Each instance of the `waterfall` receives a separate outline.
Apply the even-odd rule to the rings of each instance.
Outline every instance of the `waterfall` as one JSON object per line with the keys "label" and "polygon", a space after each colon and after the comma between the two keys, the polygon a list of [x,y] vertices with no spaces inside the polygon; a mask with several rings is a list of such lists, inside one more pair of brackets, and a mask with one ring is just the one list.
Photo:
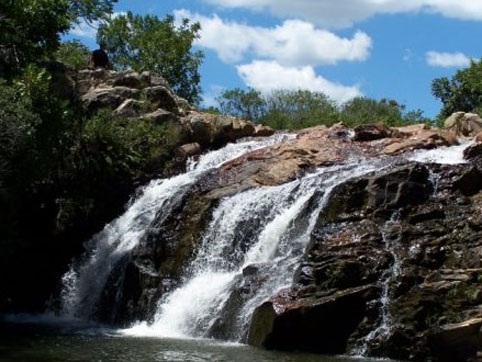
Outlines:
{"label": "waterfall", "polygon": [[[153,320],[139,322],[120,332],[127,335],[185,338],[208,338],[213,337],[244,342],[254,309],[284,288],[292,286],[294,276],[309,242],[319,216],[335,188],[348,180],[381,170],[400,162],[415,161],[420,162],[463,163],[461,155],[467,144],[455,147],[433,151],[417,151],[405,156],[372,158],[352,158],[343,163],[319,168],[282,185],[256,187],[221,199],[215,207],[190,264],[185,269],[178,287],[164,294],[158,302]],[[290,136],[279,135],[264,140],[240,142],[209,153],[195,161],[190,161],[186,172],[173,178],[153,181],[138,192],[138,196],[129,203],[125,213],[85,244],[86,253],[73,263],[62,279],[63,287],[61,294],[61,315],[88,319],[93,318],[109,278],[125,257],[149,235],[150,229],[170,215],[174,206],[205,173],[250,151],[263,148],[282,141]],[[395,248],[398,240],[391,240],[389,233],[384,233],[384,241],[395,262],[384,275],[379,327],[364,338],[368,342],[381,335],[389,335],[391,319],[389,314],[390,288],[400,272],[400,264]],[[384,227],[391,228],[396,227],[397,219],[392,219]],[[363,355],[368,349],[362,347],[359,352]]]}
{"label": "waterfall", "polygon": [[[244,340],[251,315],[257,306],[281,289],[292,285],[295,270],[309,240],[319,214],[326,203],[333,188],[349,179],[383,168],[386,162],[381,160],[352,160],[345,164],[322,168],[289,183],[278,186],[256,188],[225,198],[215,210],[196,257],[186,271],[182,285],[160,301],[153,323],[141,322],[122,332],[129,335],[185,338],[190,337],[209,337],[220,335],[215,331],[221,319],[232,319],[230,330],[221,335],[226,338],[239,341]],[[243,284],[243,273],[249,267],[260,273],[254,288]],[[238,289],[249,288],[249,292],[235,308],[223,314]]]}
{"label": "waterfall", "polygon": [[95,313],[97,304],[110,274],[123,257],[135,248],[148,232],[151,225],[155,219],[164,219],[169,215],[171,208],[180,197],[185,194],[202,174],[210,169],[215,168],[248,152],[275,144],[294,136],[282,135],[277,135],[264,139],[230,144],[219,150],[211,152],[203,156],[196,162],[190,162],[186,173],[168,179],[156,180],[151,182],[140,191],[139,196],[130,202],[125,213],[108,225],[85,245],[86,252],[82,257],[74,261],[70,268],[62,277],[61,306],[61,315],[86,319],[91,318]]}
{"label": "waterfall", "polygon": [[401,261],[398,250],[401,239],[402,232],[400,222],[400,214],[397,210],[392,216],[381,228],[381,233],[385,248],[391,254],[393,261],[390,267],[384,273],[382,277],[380,303],[380,324],[361,340],[359,341],[360,345],[354,349],[352,354],[360,356],[366,355],[371,342],[378,340],[385,341],[391,336],[393,324],[392,315],[389,308],[391,300],[390,295],[390,289],[392,285],[402,273]]}

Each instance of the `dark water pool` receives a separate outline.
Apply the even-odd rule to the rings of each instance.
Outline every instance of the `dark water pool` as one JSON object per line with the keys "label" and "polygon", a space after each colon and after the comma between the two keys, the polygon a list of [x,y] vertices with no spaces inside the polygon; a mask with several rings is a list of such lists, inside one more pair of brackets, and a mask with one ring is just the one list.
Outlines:
{"label": "dark water pool", "polygon": [[85,362],[89,361],[102,362],[156,362],[160,361],[179,362],[253,362],[257,361],[270,362],[325,362],[374,361],[369,359],[341,357],[333,357],[302,353],[289,353],[268,351],[243,345],[225,343],[209,340],[184,340],[130,337],[119,336],[113,331],[96,326],[63,324],[57,325],[32,323],[28,322],[15,323],[7,322],[0,322],[0,362]]}

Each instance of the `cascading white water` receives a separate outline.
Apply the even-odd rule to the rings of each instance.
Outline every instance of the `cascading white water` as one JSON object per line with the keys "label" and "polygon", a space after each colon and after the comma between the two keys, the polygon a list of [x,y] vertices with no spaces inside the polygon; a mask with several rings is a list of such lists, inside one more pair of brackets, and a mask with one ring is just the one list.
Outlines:
{"label": "cascading white water", "polygon": [[411,161],[414,161],[424,163],[453,164],[462,164],[467,162],[464,158],[464,150],[469,147],[472,143],[472,141],[461,141],[459,145],[455,146],[447,147],[442,147],[430,150],[418,150],[408,154],[406,158]]}
{"label": "cascading white water", "polygon": [[390,295],[390,288],[392,283],[396,281],[401,274],[401,260],[397,248],[400,243],[401,237],[400,214],[396,211],[381,229],[381,232],[385,248],[391,254],[393,261],[390,268],[385,271],[382,277],[380,304],[380,321],[379,325],[361,340],[359,341],[360,345],[354,350],[353,354],[363,356],[367,354],[369,344],[376,339],[380,339],[384,340],[388,339],[391,335],[393,325],[392,316],[389,308],[391,300]]}
{"label": "cascading white water", "polygon": [[[229,298],[244,269],[252,264],[263,268],[263,279],[257,289],[252,291],[236,317],[234,339],[241,340],[245,332],[253,311],[258,305],[281,289],[291,285],[297,264],[308,242],[319,213],[324,206],[333,188],[349,179],[383,168],[384,160],[351,160],[350,163],[320,169],[316,172],[281,186],[255,188],[224,199],[214,212],[212,221],[206,233],[197,256],[187,271],[183,285],[161,300],[158,311],[153,323],[140,323],[122,332],[131,335],[174,337],[209,337],[209,331],[216,321]],[[296,225],[297,219],[312,201],[316,206],[301,227]]]}
{"label": "cascading white water", "polygon": [[124,214],[105,227],[103,231],[92,238],[85,246],[86,253],[81,259],[74,262],[69,270],[62,278],[63,288],[61,292],[61,315],[88,319],[93,315],[107,279],[115,266],[124,256],[136,247],[140,241],[147,233],[151,224],[156,218],[161,219],[167,217],[174,202],[188,190],[203,173],[210,169],[215,168],[250,151],[263,148],[293,137],[289,135],[275,135],[275,136],[263,139],[230,144],[219,150],[208,153],[195,162],[190,162],[189,171],[173,178],[153,181],[140,192],[140,196],[132,200]]}
{"label": "cascading white water", "polygon": [[[165,296],[159,302],[158,310],[152,322],[141,322],[122,332],[126,334],[169,337],[208,337],[227,304],[234,290],[243,283],[243,269],[255,265],[261,276],[256,285],[235,312],[230,339],[243,340],[253,311],[257,306],[283,288],[291,285],[295,271],[303,254],[319,215],[334,187],[350,179],[375,171],[379,171],[393,162],[394,158],[369,159],[351,160],[344,164],[323,168],[296,180],[279,186],[254,188],[223,199],[215,210],[193,262],[187,269],[180,287]],[[249,151],[265,147],[281,141],[284,136],[276,136],[269,139],[232,144],[204,156],[196,162],[191,162],[186,173],[169,179],[153,181],[140,192],[140,196],[131,202],[125,213],[87,243],[85,256],[75,263],[63,277],[64,287],[62,293],[62,315],[88,319],[93,315],[110,274],[121,259],[134,249],[147,234],[152,223],[168,216],[177,198],[182,196],[206,171],[238,157]],[[461,155],[467,144],[438,153],[427,151],[417,151],[404,158],[414,161],[437,162],[462,163]],[[387,281],[385,307],[389,305],[389,285]]]}

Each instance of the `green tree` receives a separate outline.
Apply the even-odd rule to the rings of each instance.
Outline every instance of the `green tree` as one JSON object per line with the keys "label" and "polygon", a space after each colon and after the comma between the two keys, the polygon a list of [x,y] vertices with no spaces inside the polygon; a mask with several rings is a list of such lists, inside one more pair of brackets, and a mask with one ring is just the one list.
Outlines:
{"label": "green tree", "polygon": [[469,67],[458,71],[455,74],[450,80],[445,77],[434,79],[432,82],[432,94],[442,102],[443,106],[439,115],[439,119],[445,119],[453,113],[458,111],[469,112],[475,111],[482,106],[482,61],[472,61]]}
{"label": "green tree", "polygon": [[295,91],[275,91],[266,97],[267,109],[266,115],[261,119],[261,123],[263,123],[274,128],[280,129],[284,128],[299,129],[322,124],[329,125],[335,124],[338,118],[336,103],[328,98],[325,94],[306,90],[299,90]]}
{"label": "green tree", "polygon": [[0,76],[10,76],[14,73],[20,71],[27,63],[42,61],[55,53],[60,41],[60,35],[66,32],[81,18],[90,22],[106,17],[112,10],[112,6],[118,0],[1,0],[0,5]]}
{"label": "green tree", "polygon": [[55,56],[57,60],[78,70],[88,68],[91,51],[87,47],[77,40],[73,40],[61,43],[57,51]]}
{"label": "green tree", "polygon": [[7,85],[4,81],[0,81],[0,199],[5,191],[5,183],[15,168],[15,164],[20,154],[27,149],[34,137],[36,127],[40,122],[38,115],[32,112],[32,106],[29,97],[24,97],[12,87]]}
{"label": "green tree", "polygon": [[371,124],[379,122],[382,122],[390,126],[394,126],[403,124],[403,113],[406,107],[393,100],[385,99],[377,100],[365,97],[356,97],[343,105],[340,114],[341,120],[348,125]]}
{"label": "green tree", "polygon": [[177,94],[191,102],[197,104],[200,99],[200,76],[198,70],[203,58],[202,52],[198,51],[192,52],[192,43],[199,35],[200,25],[196,23],[192,24],[186,19],[177,27],[173,17],[169,15],[162,19],[152,15],[135,15],[130,12],[125,15],[117,16],[99,27],[98,36],[98,41],[104,43],[113,63],[116,68],[121,69],[131,68],[137,71],[152,71],[164,77]]}
{"label": "green tree", "polygon": [[97,20],[102,19],[106,19],[111,13],[112,15],[114,5],[119,0],[68,0],[69,8],[69,14],[72,21],[76,21],[80,18],[84,19],[86,22],[91,23]]}
{"label": "green tree", "polygon": [[256,122],[266,115],[266,101],[260,92],[252,88],[245,90],[236,87],[235,89],[223,91],[221,95],[217,99],[221,113],[231,115]]}

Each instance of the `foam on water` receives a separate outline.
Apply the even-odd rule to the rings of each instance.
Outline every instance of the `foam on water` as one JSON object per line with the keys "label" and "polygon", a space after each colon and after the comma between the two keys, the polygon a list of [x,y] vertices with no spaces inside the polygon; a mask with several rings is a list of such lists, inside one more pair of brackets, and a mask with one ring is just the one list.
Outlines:
{"label": "foam on water", "polygon": [[471,141],[461,141],[460,145],[448,147],[440,147],[435,149],[429,150],[419,150],[415,151],[407,156],[407,160],[425,163],[452,164],[463,164],[468,162],[464,158],[464,150],[468,148],[472,143]]}

